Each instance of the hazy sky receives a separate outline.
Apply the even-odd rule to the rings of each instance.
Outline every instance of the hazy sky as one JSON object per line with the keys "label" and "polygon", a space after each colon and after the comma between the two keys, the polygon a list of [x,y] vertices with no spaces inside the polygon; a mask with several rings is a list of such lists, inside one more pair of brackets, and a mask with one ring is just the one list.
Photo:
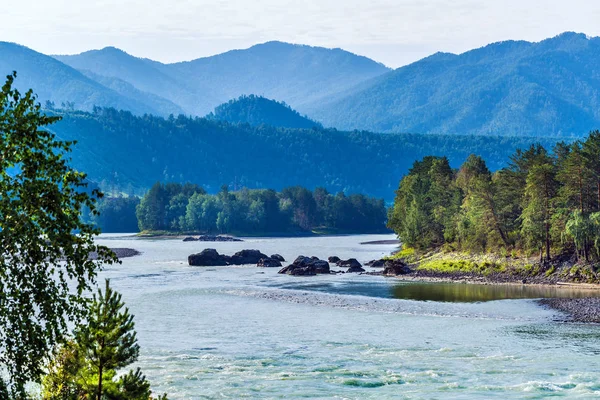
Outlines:
{"label": "hazy sky", "polygon": [[600,37],[600,0],[312,0],[51,0],[10,1],[1,0],[2,18],[0,26],[0,40],[17,42],[47,54],[69,54],[107,46],[119,47],[134,55],[168,62],[192,59],[271,40],[275,40],[329,47],[338,47],[367,56],[393,67],[401,66],[438,51],[461,52],[493,42],[510,39],[540,40],[565,31],[576,31]]}

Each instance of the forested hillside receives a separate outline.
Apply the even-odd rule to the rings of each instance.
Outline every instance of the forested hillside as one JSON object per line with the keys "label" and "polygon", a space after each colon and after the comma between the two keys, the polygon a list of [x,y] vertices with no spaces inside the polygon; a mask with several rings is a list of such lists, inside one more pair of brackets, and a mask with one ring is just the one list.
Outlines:
{"label": "forested hillside", "polygon": [[[473,152],[484,156],[493,171],[505,166],[509,155],[519,148],[527,147],[537,139],[512,137],[420,135],[414,134],[381,134],[366,132],[343,132],[335,130],[315,128],[305,130],[231,124],[199,118],[178,117],[166,119],[150,116],[135,116],[128,112],[97,108],[94,113],[76,112],[59,112],[64,119],[50,128],[62,139],[74,139],[78,141],[72,154],[75,166],[89,173],[91,179],[100,183],[102,189],[114,193],[118,191],[141,194],[156,182],[196,182],[213,194],[225,183],[233,189],[244,187],[282,189],[291,185],[297,185],[312,189],[322,186],[331,192],[362,193],[391,201],[399,177],[407,172],[415,160],[429,154],[448,155],[452,166],[457,167]],[[557,141],[551,138],[543,138],[541,143],[550,147]]]}
{"label": "forested hillside", "polygon": [[475,134],[579,137],[600,125],[600,38],[590,38],[582,34],[566,33],[538,43],[506,41],[494,44],[458,55],[439,53],[375,79],[342,98],[337,97],[305,112],[325,125],[345,129],[366,129],[381,132],[409,132],[447,134]]}
{"label": "forested hillside", "polygon": [[242,96],[236,100],[232,100],[215,108],[215,111],[207,116],[208,119],[229,122],[234,124],[243,123],[247,123],[253,126],[266,125],[277,127],[305,129],[309,129],[315,127],[322,127],[319,123],[301,115],[286,104],[282,103],[259,96],[249,95],[251,96]]}

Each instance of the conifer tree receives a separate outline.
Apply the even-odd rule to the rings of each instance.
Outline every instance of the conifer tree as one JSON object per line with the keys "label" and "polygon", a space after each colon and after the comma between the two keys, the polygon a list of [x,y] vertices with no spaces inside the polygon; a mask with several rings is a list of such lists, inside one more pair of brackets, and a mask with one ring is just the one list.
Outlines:
{"label": "conifer tree", "polygon": [[[73,400],[77,399],[116,400],[152,400],[149,383],[139,368],[117,378],[118,371],[136,361],[139,353],[133,317],[122,301],[122,296],[111,288],[108,280],[106,280],[105,291],[99,290],[90,303],[90,310],[87,323],[80,326],[76,331],[73,340],[61,347],[50,364],[48,374],[43,381],[43,400]],[[164,395],[158,399],[167,400]]]}
{"label": "conifer tree", "polygon": [[523,235],[530,247],[537,247],[540,251],[540,261],[543,262],[542,249],[545,248],[545,253],[546,261],[550,260],[551,239],[550,238],[550,223],[553,211],[553,200],[556,190],[555,167],[549,159],[548,162],[530,168],[526,182],[523,213],[521,217],[522,221],[522,231]]}

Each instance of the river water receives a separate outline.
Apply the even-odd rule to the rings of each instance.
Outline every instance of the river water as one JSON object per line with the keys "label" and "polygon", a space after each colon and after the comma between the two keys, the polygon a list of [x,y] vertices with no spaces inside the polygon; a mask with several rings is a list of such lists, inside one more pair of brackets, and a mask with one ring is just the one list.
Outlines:
{"label": "river water", "polygon": [[210,246],[227,255],[243,249],[257,249],[267,254],[279,253],[289,261],[301,254],[306,256],[356,258],[362,262],[381,257],[394,249],[394,245],[360,245],[367,241],[391,239],[392,235],[377,235],[307,238],[249,239],[244,242],[220,243],[183,242],[179,240],[154,240],[104,235],[99,242],[110,247],[131,247],[143,252],[140,256],[123,260],[123,265],[109,266],[99,277],[110,278],[114,288],[121,292],[135,319],[141,351],[139,364],[151,382],[156,393],[168,392],[170,399],[439,399],[521,398],[540,399],[551,397],[588,398],[600,397],[600,326],[562,323],[560,315],[537,305],[531,298],[550,296],[575,296],[578,292],[549,292],[517,287],[469,287],[463,284],[427,285],[374,276],[348,274],[311,277],[294,277],[277,274],[277,269],[264,269],[253,266],[229,267],[189,267],[186,256]]}

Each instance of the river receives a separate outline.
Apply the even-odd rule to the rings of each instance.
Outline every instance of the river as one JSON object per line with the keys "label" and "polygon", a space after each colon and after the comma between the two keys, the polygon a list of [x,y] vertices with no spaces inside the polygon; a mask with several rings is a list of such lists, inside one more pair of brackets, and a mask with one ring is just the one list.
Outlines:
{"label": "river", "polygon": [[114,288],[121,292],[135,320],[141,352],[138,364],[151,382],[155,393],[167,392],[170,399],[429,399],[442,398],[465,399],[500,398],[544,399],[550,397],[591,398],[600,396],[600,326],[560,322],[561,315],[541,307],[531,298],[560,295],[569,296],[579,294],[514,287],[468,287],[464,284],[427,285],[376,276],[348,274],[307,277],[277,275],[277,269],[264,269],[253,266],[229,267],[189,267],[186,256],[210,246],[227,255],[242,249],[257,249],[267,254],[280,253],[290,262],[299,255],[326,257],[356,258],[362,262],[381,257],[394,249],[394,245],[360,245],[368,241],[394,239],[392,235],[369,235],[332,237],[247,239],[243,242],[209,243],[143,239],[105,235],[98,242],[111,247],[131,247],[143,252],[140,256],[124,259],[122,265],[108,266],[99,278],[110,278]]}

